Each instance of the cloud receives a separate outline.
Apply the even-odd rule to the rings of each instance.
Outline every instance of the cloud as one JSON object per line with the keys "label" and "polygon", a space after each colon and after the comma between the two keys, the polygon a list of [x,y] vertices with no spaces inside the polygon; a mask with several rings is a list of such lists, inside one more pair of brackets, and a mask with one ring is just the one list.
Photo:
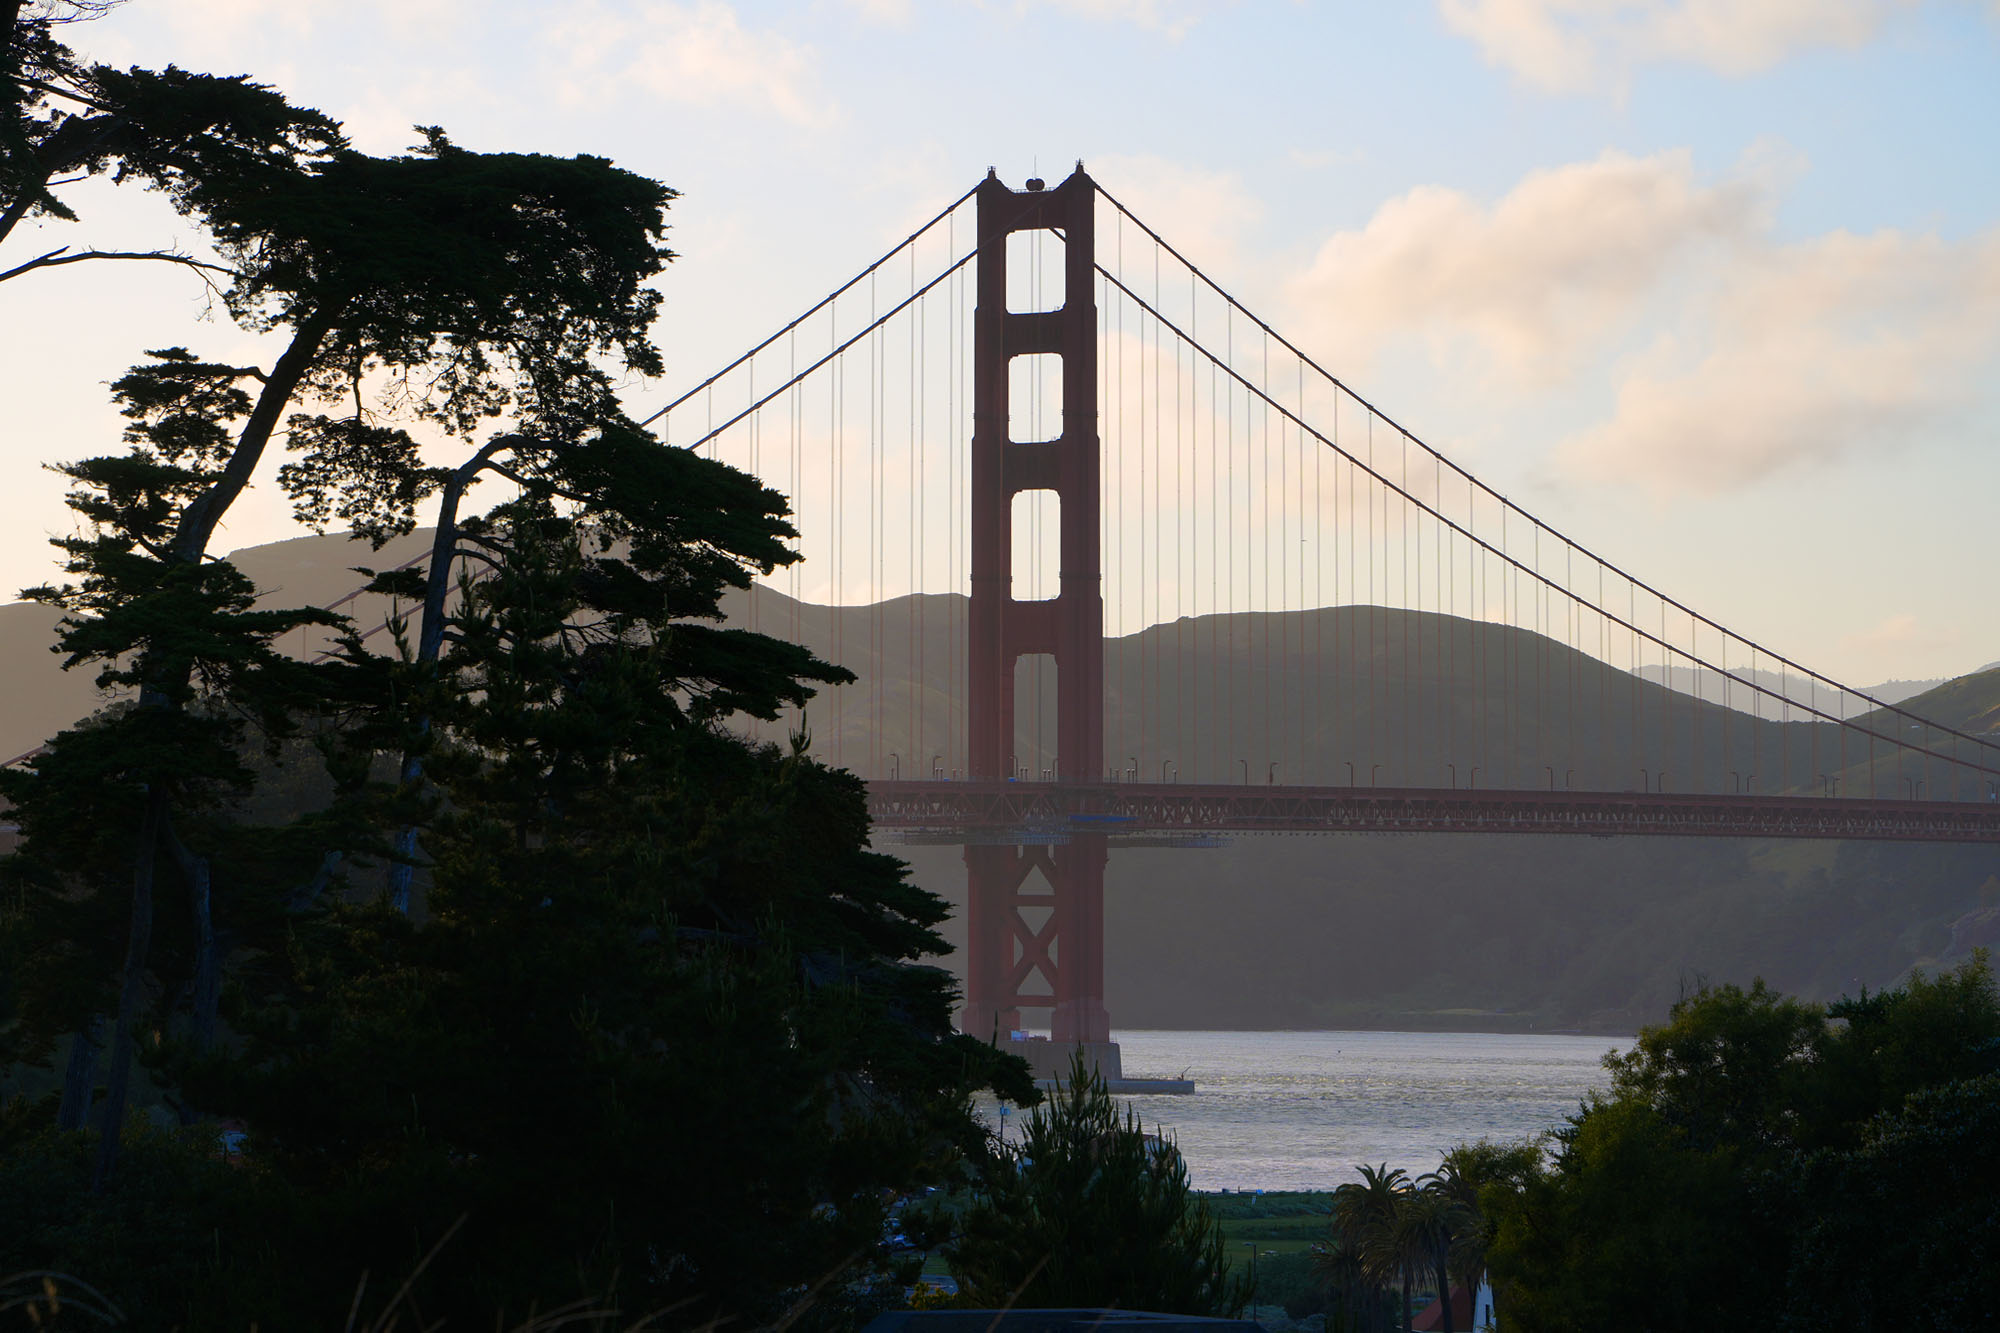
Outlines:
{"label": "cloud", "polygon": [[1962,646],[1962,635],[1956,627],[1925,628],[1914,613],[1891,614],[1878,623],[1863,630],[1842,636],[1839,646],[1849,654],[1865,654],[1874,660],[1901,664],[1915,661],[1934,660]]}
{"label": "cloud", "polygon": [[889,27],[908,27],[914,16],[913,0],[847,0],[848,5],[865,21]]}
{"label": "cloud", "polygon": [[1024,13],[1033,8],[1058,9],[1093,21],[1130,24],[1145,30],[1160,32],[1172,40],[1179,41],[1211,10],[1216,7],[1215,0],[1016,0],[1015,9]]}
{"label": "cloud", "polygon": [[569,58],[568,92],[576,100],[600,98],[607,83],[624,84],[661,99],[704,107],[735,107],[767,112],[801,125],[823,125],[835,116],[835,108],[820,84],[814,53],[776,29],[746,28],[734,7],[720,0],[652,0],[628,14],[613,14],[595,6],[572,6],[549,31],[550,40]]}
{"label": "cloud", "polygon": [[1575,92],[1622,86],[1633,69],[1643,64],[1676,61],[1696,64],[1727,75],[1745,75],[1769,68],[1797,50],[1815,46],[1857,47],[1872,39],[1891,10],[1911,0],[1440,0],[1441,14],[1448,28],[1476,43],[1487,61],[1548,92]]}
{"label": "cloud", "polygon": [[[1055,10],[1100,23],[1122,23],[1165,34],[1170,40],[1180,40],[1209,11],[1217,7],[1217,0],[1005,0],[959,0],[982,9],[1010,9],[1019,17],[1036,10]],[[846,5],[864,21],[887,27],[909,27],[916,12],[915,0],[845,0]]]}
{"label": "cloud", "polygon": [[1448,344],[1470,340],[1510,379],[1545,385],[1563,378],[1612,331],[1626,324],[1667,278],[1705,253],[1743,243],[1761,227],[1768,208],[1765,186],[1749,178],[1708,185],[1697,180],[1686,151],[1640,158],[1610,151],[1594,161],[1534,172],[1490,208],[1445,186],[1422,186],[1384,204],[1363,228],[1330,236],[1288,294],[1314,341],[1350,374],[1370,362],[1390,337],[1403,332],[1427,336],[1442,354]]}
{"label": "cloud", "polygon": [[[1243,269],[1240,253],[1249,232],[1263,218],[1264,208],[1236,173],[1204,169],[1155,155],[1093,157],[1085,164],[1093,179],[1140,218],[1161,231],[1167,241],[1201,267],[1222,279]],[[1110,263],[1116,232],[1101,223],[1097,242],[1100,259]]]}
{"label": "cloud", "polygon": [[1983,409],[2000,355],[2000,229],[1961,242],[1885,229],[1865,236],[1842,232],[1787,245],[1764,244],[1729,265],[1711,308],[1701,312],[1706,335],[1696,347],[1681,339],[1662,339],[1620,385],[1611,417],[1564,440],[1553,455],[1558,465],[1594,479],[1637,481],[1665,490],[1715,493],[1791,470],[1869,451],[1893,450],[1960,427]]}
{"label": "cloud", "polygon": [[1753,165],[1717,182],[1700,179],[1685,151],[1638,158],[1611,152],[1593,161],[1532,173],[1491,206],[1445,187],[1421,187],[1384,203],[1363,227],[1333,234],[1287,289],[1293,324],[1340,374],[1364,375],[1391,350],[1414,342],[1431,378],[1477,381],[1491,417],[1518,411],[1558,425],[1548,458],[1558,478],[1643,486],[1656,491],[1713,494],[1835,461],[1959,434],[1993,410],[2000,362],[2000,228],[1960,240],[1894,229],[1780,239],[1772,219],[1787,165],[1760,151]]}
{"label": "cloud", "polygon": [[1311,150],[1293,147],[1286,150],[1286,158],[1294,166],[1304,170],[1317,170],[1338,166],[1362,163],[1367,160],[1367,154],[1362,149],[1323,149]]}

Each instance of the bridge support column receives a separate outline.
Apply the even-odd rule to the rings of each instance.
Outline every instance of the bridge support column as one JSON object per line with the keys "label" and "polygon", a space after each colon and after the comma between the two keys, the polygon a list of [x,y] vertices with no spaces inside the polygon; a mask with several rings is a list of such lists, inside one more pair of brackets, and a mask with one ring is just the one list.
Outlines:
{"label": "bridge support column", "polygon": [[1108,850],[1104,834],[1078,835],[1070,844],[1055,849],[1055,914],[1060,951],[1050,1034],[1056,1043],[1110,1043],[1110,1023],[1103,999],[1103,889]]}
{"label": "bridge support column", "polygon": [[973,845],[963,850],[968,876],[967,915],[967,999],[960,1018],[961,1030],[987,1041],[1005,1041],[1022,1026],[1019,1004],[1014,1001],[1015,989],[1007,983],[1014,961],[1016,898],[1022,876],[1016,865],[1017,855],[1012,847]]}
{"label": "bridge support column", "polygon": [[[970,778],[1015,781],[1015,663],[1026,654],[1050,655],[1057,669],[1056,780],[1097,784],[1104,778],[1103,625],[1097,321],[1094,240],[1095,185],[1080,167],[1055,189],[1010,190],[991,173],[977,191],[978,245],[973,361],[973,426],[970,469],[971,590],[968,633]],[[1117,1059],[1103,997],[1103,884],[1107,847],[1103,834],[1082,834],[1053,847],[968,847],[968,971],[961,1027],[972,1035],[1005,1039],[1020,1027],[1022,1009],[1049,1007],[1054,1046],[1083,1045],[1098,1067],[1116,1077]],[[1057,597],[1039,602],[1013,598],[1013,496],[1034,489],[1054,492],[1059,502],[1060,579]],[[1017,231],[1055,232],[1063,249],[1063,304],[1052,312],[1007,309],[1007,238]],[[1053,440],[1012,439],[1010,377],[1015,357],[1052,354],[1062,361],[1061,433]],[[1045,909],[1048,915],[1036,925],[1023,914]],[[1026,883],[1039,869],[1047,888]]]}

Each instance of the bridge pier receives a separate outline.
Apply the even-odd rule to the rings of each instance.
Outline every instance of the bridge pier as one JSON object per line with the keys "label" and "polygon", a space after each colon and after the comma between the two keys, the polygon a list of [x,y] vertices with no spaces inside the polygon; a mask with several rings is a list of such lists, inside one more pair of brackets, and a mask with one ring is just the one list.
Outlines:
{"label": "bridge pier", "polygon": [[[1103,1000],[1103,887],[1109,849],[1104,835],[1076,835],[1070,843],[1055,849],[1056,874],[1054,915],[1059,951],[1054,1005],[1051,1016],[1051,1039],[1059,1044],[1110,1045],[1110,1019]],[[1117,1047],[1111,1044],[1111,1056],[1115,1062]]]}
{"label": "bridge pier", "polygon": [[[1050,655],[1057,671],[1057,781],[1096,783],[1103,777],[1103,604],[1100,563],[1101,495],[1094,239],[1096,187],[1080,166],[1055,189],[1010,190],[991,171],[976,193],[978,243],[973,358],[973,425],[970,462],[971,582],[968,633],[968,754],[971,778],[1012,781],[1015,775],[1015,664],[1024,655]],[[973,1035],[1004,1042],[1022,1028],[1022,1009],[1048,1008],[1053,1048],[1083,1047],[1103,1073],[1117,1077],[1118,1059],[1103,995],[1103,885],[1108,846],[1102,834],[1081,834],[1060,845],[968,846],[967,983],[961,1027]],[[1013,594],[1013,496],[1031,490],[1051,491],[1059,502],[1060,581],[1054,599],[1018,601]],[[1016,231],[1053,231],[1063,243],[1063,305],[1052,311],[1013,311],[1007,308],[1007,238]],[[1017,440],[1011,437],[1010,376],[1015,357],[1056,355],[1062,362],[1061,432],[1054,440]]]}

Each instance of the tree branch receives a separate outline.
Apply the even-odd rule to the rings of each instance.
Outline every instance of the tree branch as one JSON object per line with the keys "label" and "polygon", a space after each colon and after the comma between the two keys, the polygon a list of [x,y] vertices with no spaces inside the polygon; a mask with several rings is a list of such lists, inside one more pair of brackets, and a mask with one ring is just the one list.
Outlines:
{"label": "tree branch", "polygon": [[460,546],[455,553],[455,559],[475,559],[481,561],[490,568],[497,570],[503,567],[502,561],[474,547]]}
{"label": "tree branch", "polygon": [[554,484],[545,480],[535,481],[514,469],[498,463],[488,464],[487,469],[514,483],[525,491],[539,486],[558,498],[585,503],[590,498],[587,494]]}
{"label": "tree branch", "polygon": [[93,250],[68,253],[69,247],[65,246],[0,273],[0,282],[38,269],[99,259],[132,260],[149,260],[172,263],[195,270],[206,270],[234,277],[238,276],[234,270],[184,255],[164,251],[142,252],[116,252]]}
{"label": "tree branch", "polygon": [[337,326],[344,301],[332,300],[301,322],[288,349],[278,358],[224,468],[207,489],[184,509],[171,546],[176,560],[197,564],[206,552],[208,543],[231,504],[246,486],[297,386],[308,372],[322,342]]}
{"label": "tree branch", "polygon": [[16,74],[12,80],[24,87],[32,88],[43,93],[70,101],[107,115],[115,114],[114,109],[71,88],[29,76]]}

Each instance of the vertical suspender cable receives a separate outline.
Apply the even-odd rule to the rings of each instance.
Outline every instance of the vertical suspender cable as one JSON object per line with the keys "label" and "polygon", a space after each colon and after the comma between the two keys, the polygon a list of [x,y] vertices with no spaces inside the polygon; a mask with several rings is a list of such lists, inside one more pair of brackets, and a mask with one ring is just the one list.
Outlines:
{"label": "vertical suspender cable", "polygon": [[[1258,537],[1263,575],[1262,608],[1263,650],[1262,695],[1264,765],[1269,763],[1271,752],[1271,672],[1270,627],[1273,609],[1271,599],[1271,523],[1270,514],[1271,492],[1270,468],[1272,449],[1270,439],[1271,416],[1267,408],[1260,404],[1258,408],[1262,423],[1260,484],[1263,520]],[[1269,397],[1269,335],[1261,337],[1262,392]]]}
{"label": "vertical suspender cable", "polygon": [[[844,433],[846,366],[844,361],[836,363],[831,381],[829,426],[833,439],[834,473],[832,522],[831,526],[835,568],[834,593],[829,600],[828,613],[832,621],[835,663],[845,667],[844,639],[845,621],[845,501],[846,483],[844,462],[845,448]],[[844,767],[846,686],[834,688],[835,724],[835,767]],[[834,323],[830,336],[830,347],[838,347],[836,305],[832,309]]]}
{"label": "vertical suspender cable", "polygon": [[[1412,734],[1415,730],[1410,647],[1412,621],[1421,609],[1421,570],[1418,571],[1416,606],[1412,605],[1410,590],[1412,554],[1411,509],[1405,504],[1398,507],[1398,560],[1403,588],[1400,619],[1402,628],[1401,697],[1398,712],[1402,734],[1402,762],[1397,785],[1415,785],[1415,775],[1411,766]],[[1408,491],[1408,437],[1406,432],[1399,432],[1399,481],[1404,491]],[[1421,674],[1420,646],[1416,665],[1417,675]],[[1421,535],[1419,530],[1414,536],[1419,543]]]}
{"label": "vertical suspender cable", "polygon": [[[910,472],[910,609],[905,621],[910,645],[901,667],[910,682],[910,728],[904,735],[910,744],[910,769],[930,780],[930,751],[924,747],[924,568],[920,559],[924,545],[924,438],[922,397],[928,385],[924,380],[924,307],[930,298],[916,301],[916,318],[910,322],[910,458],[907,465]],[[916,249],[910,251],[910,288],[916,288]]]}
{"label": "vertical suspender cable", "polygon": [[[1173,544],[1174,646],[1174,726],[1172,744],[1166,757],[1177,763],[1185,761],[1187,741],[1185,687],[1188,665],[1186,660],[1183,627],[1184,588],[1187,566],[1184,517],[1187,499],[1185,461],[1185,406],[1183,402],[1182,346],[1176,339],[1173,352],[1174,384],[1173,442],[1174,474],[1173,496],[1175,540]],[[1162,760],[1160,778],[1166,778],[1166,763]],[[1156,249],[1156,301],[1159,286]]]}
{"label": "vertical suspender cable", "polygon": [[[882,536],[877,512],[879,455],[879,381],[882,337],[877,329],[868,338],[867,459],[865,506],[868,517],[864,535],[866,568],[865,583],[867,600],[863,608],[868,632],[868,682],[867,701],[869,724],[868,777],[881,777],[879,692],[882,661],[876,629],[876,610],[880,603],[875,582],[878,544]],[[875,275],[870,275],[870,321],[873,325],[877,311]]]}
{"label": "vertical suspender cable", "polygon": [[[1371,480],[1366,496],[1369,525],[1367,543],[1368,567],[1368,631],[1365,646],[1367,657],[1368,754],[1372,786],[1374,766],[1381,751],[1382,708],[1377,697],[1377,660],[1381,653],[1380,635],[1376,631],[1376,611],[1378,603],[1375,577],[1377,548],[1375,530],[1378,486]],[[1371,474],[1376,469],[1372,443],[1375,418],[1372,412],[1368,419],[1368,467]],[[1384,507],[1384,535],[1386,540],[1386,493],[1380,498]],[[1385,563],[1383,585],[1386,590],[1387,571]]]}
{"label": "vertical suspender cable", "polygon": [[[1222,736],[1228,748],[1220,756],[1224,769],[1228,769],[1236,751],[1243,749],[1236,731],[1236,381],[1233,376],[1223,385],[1228,395],[1228,475],[1230,486],[1222,517],[1228,526],[1223,547],[1228,553],[1228,610],[1224,610],[1228,627],[1228,684],[1221,693],[1227,710]],[[1236,367],[1236,311],[1224,310],[1222,340],[1225,366]]]}
{"label": "vertical suspender cable", "polygon": [[[1124,300],[1112,296],[1107,283],[1106,301],[1117,301],[1116,327],[1117,385],[1113,400],[1117,414],[1116,424],[1118,472],[1114,485],[1117,520],[1114,539],[1119,611],[1117,619],[1117,681],[1120,698],[1117,741],[1112,752],[1114,757],[1126,752],[1125,726],[1129,705],[1126,653],[1130,629],[1125,607],[1125,549],[1127,537],[1124,518],[1126,461],[1125,454],[1124,369],[1127,353],[1124,337]],[[1123,276],[1124,217],[1120,213],[1115,244],[1119,275]]]}

